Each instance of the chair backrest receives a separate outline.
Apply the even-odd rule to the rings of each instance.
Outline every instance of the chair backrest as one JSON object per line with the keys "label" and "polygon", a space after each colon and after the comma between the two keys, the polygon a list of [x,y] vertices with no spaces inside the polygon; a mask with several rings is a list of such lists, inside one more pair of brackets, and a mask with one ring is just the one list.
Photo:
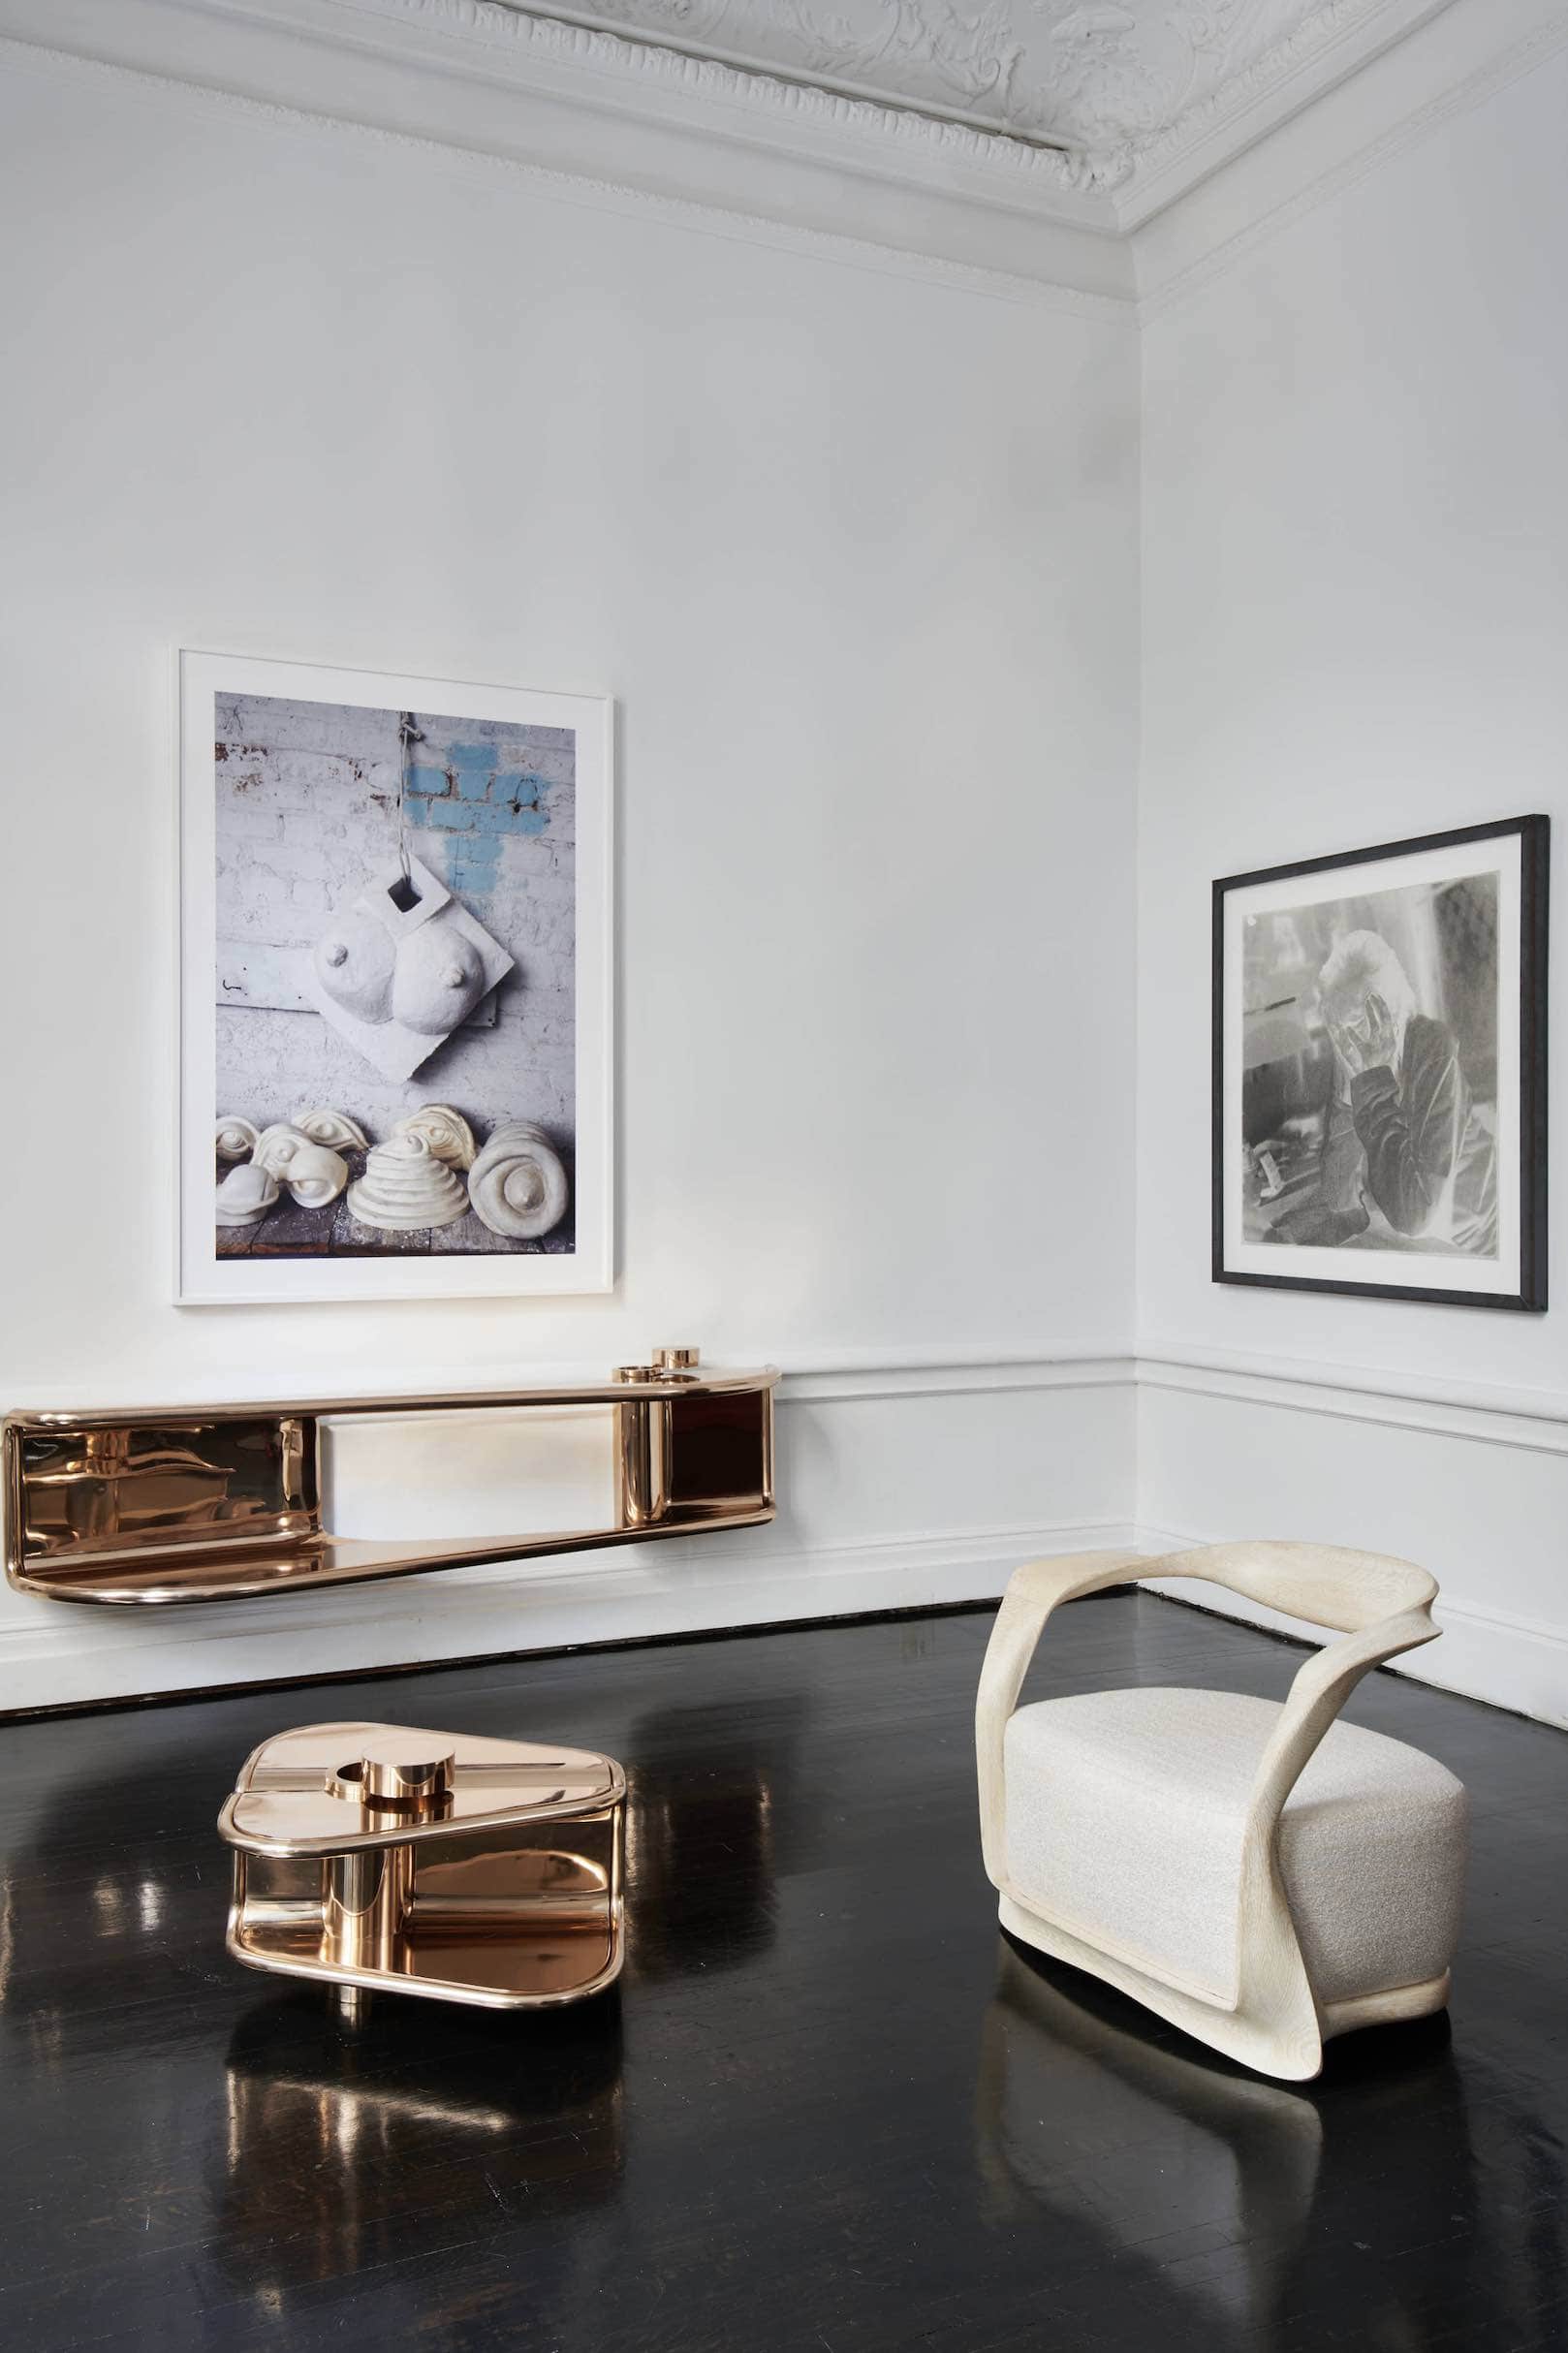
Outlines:
{"label": "chair backrest", "polygon": [[1389,1616],[1429,1605],[1439,1591],[1435,1579],[1418,1565],[1393,1556],[1298,1542],[1247,1541],[1196,1548],[1140,1563],[1139,1575],[1206,1579],[1292,1616],[1347,1633],[1361,1631]]}

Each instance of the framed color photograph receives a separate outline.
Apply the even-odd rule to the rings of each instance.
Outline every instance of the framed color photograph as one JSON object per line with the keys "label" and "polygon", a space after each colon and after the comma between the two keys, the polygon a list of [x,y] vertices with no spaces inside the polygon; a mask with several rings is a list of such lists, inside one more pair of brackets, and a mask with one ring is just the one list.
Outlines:
{"label": "framed color photograph", "polygon": [[1214,1280],[1540,1311],[1547,1306],[1547,1010],[1550,820],[1529,816],[1223,879],[1213,885],[1212,1269]]}
{"label": "framed color photograph", "polygon": [[601,699],[185,651],[179,661],[181,1039],[177,1298],[189,1303],[597,1292],[612,1284],[612,704]]}

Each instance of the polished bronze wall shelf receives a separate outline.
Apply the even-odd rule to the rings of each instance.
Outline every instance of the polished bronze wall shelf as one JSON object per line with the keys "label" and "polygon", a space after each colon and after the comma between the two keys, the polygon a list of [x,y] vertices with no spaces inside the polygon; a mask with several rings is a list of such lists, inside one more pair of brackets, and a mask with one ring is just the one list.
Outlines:
{"label": "polished bronze wall shelf", "polygon": [[[703,1373],[696,1349],[663,1349],[647,1364],[620,1367],[604,1386],[519,1389],[498,1393],[157,1410],[12,1413],[3,1424],[7,1577],[16,1588],[54,1599],[110,1604],[216,1601],[754,1524],[773,1518],[772,1372]],[[336,1536],[324,1523],[323,1440],[367,1420],[501,1415],[522,1415],[517,1441],[540,1523],[515,1532],[432,1541]],[[573,1463],[572,1494],[590,1498],[587,1523],[555,1524],[561,1491],[550,1466],[563,1459]]]}
{"label": "polished bronze wall shelf", "polygon": [[312,1725],[276,1736],[252,1752],[219,1818],[219,1833],[235,1852],[227,1949],[247,1967],[333,1984],[345,2017],[356,2020],[375,1989],[493,2008],[539,2008],[580,1999],[610,1985],[623,1965],[623,1771],[600,1753],[372,1723]]}

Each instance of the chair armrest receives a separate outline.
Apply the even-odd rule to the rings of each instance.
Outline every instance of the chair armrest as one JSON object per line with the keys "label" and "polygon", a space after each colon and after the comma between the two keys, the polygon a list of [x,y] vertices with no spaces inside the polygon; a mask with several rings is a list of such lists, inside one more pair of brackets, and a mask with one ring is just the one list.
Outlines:
{"label": "chair armrest", "polygon": [[1270,1852],[1279,1816],[1290,1792],[1354,1687],[1369,1672],[1392,1657],[1436,1638],[1441,1629],[1433,1623],[1427,1603],[1383,1619],[1311,1654],[1294,1678],[1278,1722],[1260,1762],[1249,1804],[1246,1836],[1250,1848],[1258,1841]]}
{"label": "chair armrest", "polygon": [[976,1709],[976,1741],[983,1854],[987,1872],[993,1885],[1002,1887],[1006,1876],[1003,1744],[1006,1727],[1046,1622],[1057,1604],[1127,1581],[1159,1565],[1136,1553],[1110,1553],[1102,1552],[1034,1561],[1019,1568],[1010,1580],[992,1628],[983,1667]]}

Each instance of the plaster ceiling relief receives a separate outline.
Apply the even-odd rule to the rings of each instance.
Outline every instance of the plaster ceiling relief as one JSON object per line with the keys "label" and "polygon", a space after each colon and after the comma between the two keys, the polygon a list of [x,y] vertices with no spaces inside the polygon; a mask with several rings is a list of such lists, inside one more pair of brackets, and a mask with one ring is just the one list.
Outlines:
{"label": "plaster ceiling relief", "polygon": [[1131,169],[1148,146],[1235,87],[1289,73],[1301,52],[1381,9],[1385,0],[596,0],[594,5],[531,5],[506,0],[513,12],[630,37],[744,70],[775,74],[875,103],[914,109],[1009,138],[1055,146],[1099,164],[1094,176],[1107,181]]}

